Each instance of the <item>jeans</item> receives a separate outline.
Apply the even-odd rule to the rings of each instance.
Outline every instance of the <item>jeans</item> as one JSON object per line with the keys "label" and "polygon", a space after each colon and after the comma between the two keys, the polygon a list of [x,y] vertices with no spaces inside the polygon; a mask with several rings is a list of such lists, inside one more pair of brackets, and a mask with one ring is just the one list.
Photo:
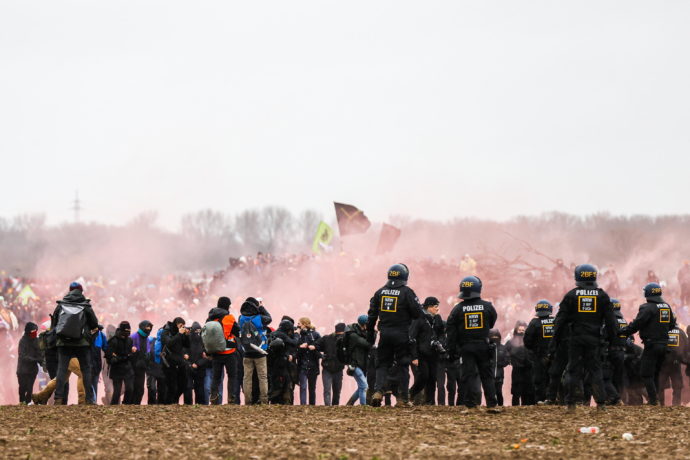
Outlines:
{"label": "jeans", "polygon": [[366,396],[368,386],[367,379],[364,373],[360,367],[356,367],[354,373],[354,377],[358,387],[354,394],[353,393],[352,400],[358,396],[361,405],[367,405]]}
{"label": "jeans", "polygon": [[[211,392],[211,386],[213,374],[213,371],[211,367],[206,369],[204,381],[204,388],[207,399]],[[221,374],[221,377],[217,387],[218,394],[219,396],[219,400],[222,401],[223,395],[223,389],[224,375]]]}
{"label": "jeans", "polygon": [[316,405],[316,386],[318,375],[309,371],[305,369],[301,369],[299,372],[300,400],[301,405],[307,405],[307,389],[308,391],[308,401],[309,405]]}
{"label": "jeans", "polygon": [[212,371],[213,369],[210,397],[210,404],[221,404],[222,400],[219,395],[216,395],[217,391],[217,386],[221,381],[224,368],[228,377],[227,387],[228,393],[227,403],[230,404],[234,403],[235,398],[233,392],[234,384],[237,374],[237,352],[229,354],[214,354],[212,361]]}
{"label": "jeans", "polygon": [[68,395],[64,394],[67,377],[69,363],[71,358],[77,358],[85,390],[85,395],[86,401],[94,401],[91,382],[91,366],[90,351],[89,347],[58,347],[58,365],[56,381],[55,399],[62,400],[65,404]]}
{"label": "jeans", "polygon": [[341,391],[343,378],[343,371],[332,373],[323,368],[322,373],[322,379],[324,395],[324,404],[328,406],[332,405],[336,406],[339,405]]}

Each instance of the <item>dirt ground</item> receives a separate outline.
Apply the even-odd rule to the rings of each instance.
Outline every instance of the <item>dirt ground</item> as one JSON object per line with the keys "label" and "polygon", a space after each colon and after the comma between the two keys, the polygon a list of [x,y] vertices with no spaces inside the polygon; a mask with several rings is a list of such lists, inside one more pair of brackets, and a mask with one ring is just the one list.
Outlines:
{"label": "dirt ground", "polygon": [[[108,407],[0,406],[0,458],[53,458],[78,456],[109,458],[159,458],[173,456],[232,459],[275,458],[355,459],[480,457],[489,458],[684,458],[690,457],[689,408],[615,407],[598,414],[594,408],[578,408],[575,415],[566,415],[561,407],[540,407],[506,408],[502,414],[489,414],[480,409],[464,413],[460,408],[444,407],[393,408],[350,407],[330,407],[160,406]],[[582,434],[578,431],[581,426],[599,426],[600,434]],[[623,440],[621,436],[626,431],[635,435],[632,441]]]}

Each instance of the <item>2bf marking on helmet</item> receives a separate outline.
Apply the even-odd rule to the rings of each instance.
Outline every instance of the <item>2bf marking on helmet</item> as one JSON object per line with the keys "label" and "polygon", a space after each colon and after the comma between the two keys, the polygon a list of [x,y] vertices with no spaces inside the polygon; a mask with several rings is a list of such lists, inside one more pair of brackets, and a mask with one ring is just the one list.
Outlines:
{"label": "2bf marking on helmet", "polygon": [[482,311],[474,313],[465,313],[465,329],[481,329],[484,327],[483,322],[483,312]]}
{"label": "2bf marking on helmet", "polygon": [[383,312],[389,312],[393,313],[397,312],[397,304],[398,298],[391,296],[381,296],[381,305],[380,310]]}
{"label": "2bf marking on helmet", "polygon": [[578,313],[597,313],[597,296],[578,296]]}

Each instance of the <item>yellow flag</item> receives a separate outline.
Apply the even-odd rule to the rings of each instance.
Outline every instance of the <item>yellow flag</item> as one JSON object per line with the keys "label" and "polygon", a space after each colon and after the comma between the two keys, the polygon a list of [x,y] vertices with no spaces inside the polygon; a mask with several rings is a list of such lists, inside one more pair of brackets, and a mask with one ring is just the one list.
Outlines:
{"label": "yellow flag", "polygon": [[321,220],[317,229],[313,242],[312,246],[312,250],[316,255],[327,249],[334,236],[334,232],[332,228],[327,224]]}

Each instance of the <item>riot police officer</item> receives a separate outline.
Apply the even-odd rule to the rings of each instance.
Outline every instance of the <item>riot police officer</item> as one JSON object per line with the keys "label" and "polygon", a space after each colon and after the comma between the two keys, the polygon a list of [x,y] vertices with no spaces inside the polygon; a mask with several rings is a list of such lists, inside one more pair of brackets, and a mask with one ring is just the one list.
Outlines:
{"label": "riot police officer", "polygon": [[474,275],[461,279],[459,297],[463,300],[454,307],[447,320],[447,330],[449,353],[456,355],[459,354],[461,358],[461,392],[464,396],[464,403],[467,408],[476,408],[476,402],[472,396],[471,386],[473,381],[479,375],[488,407],[495,411],[497,404],[494,374],[491,364],[492,346],[489,342],[489,331],[493,328],[497,318],[497,313],[492,303],[481,299],[482,281]]}
{"label": "riot police officer", "polygon": [[584,264],[576,267],[575,274],[576,287],[566,294],[560,304],[559,311],[555,319],[554,336],[552,343],[558,344],[566,329],[570,329],[570,342],[568,352],[568,364],[566,370],[566,403],[570,412],[575,412],[576,393],[583,381],[585,368],[589,373],[597,408],[601,410],[605,409],[606,395],[603,381],[600,357],[600,347],[602,326],[605,322],[605,332],[608,338],[612,338],[615,333],[616,323],[608,294],[597,285],[597,269],[592,265]]}
{"label": "riot police officer", "polygon": [[383,392],[389,370],[395,362],[397,365],[400,405],[409,405],[409,367],[411,359],[409,331],[412,321],[422,316],[422,307],[414,291],[406,285],[410,274],[407,266],[403,264],[395,264],[388,269],[388,281],[385,286],[378,290],[371,299],[368,314],[368,325],[367,330],[369,343],[373,344],[375,340],[375,327],[378,320],[379,341],[377,351],[376,378],[374,392],[371,401],[372,406],[380,407],[383,397]]}
{"label": "riot police officer", "polygon": [[659,374],[667,352],[669,337],[669,331],[676,327],[676,319],[671,308],[662,297],[662,287],[657,283],[649,283],[642,289],[647,302],[641,305],[638,314],[632,323],[620,331],[621,335],[631,335],[640,330],[640,336],[644,345],[644,350],[641,358],[640,373],[646,388],[648,397],[648,405],[658,405]]}
{"label": "riot police officer", "polygon": [[624,366],[627,336],[619,332],[628,325],[621,311],[621,302],[617,299],[611,299],[612,307],[617,325],[617,333],[611,341],[609,345],[608,358],[608,362],[611,375],[611,383],[615,389],[618,396],[613,400],[609,402],[612,404],[618,404],[623,394],[624,384],[625,364]]}
{"label": "riot police officer", "polygon": [[533,383],[537,402],[544,402],[546,399],[546,391],[549,383],[548,352],[549,346],[553,337],[554,321],[552,304],[547,300],[539,300],[535,306],[535,311],[536,317],[531,320],[527,327],[524,337],[524,344],[531,354]]}

